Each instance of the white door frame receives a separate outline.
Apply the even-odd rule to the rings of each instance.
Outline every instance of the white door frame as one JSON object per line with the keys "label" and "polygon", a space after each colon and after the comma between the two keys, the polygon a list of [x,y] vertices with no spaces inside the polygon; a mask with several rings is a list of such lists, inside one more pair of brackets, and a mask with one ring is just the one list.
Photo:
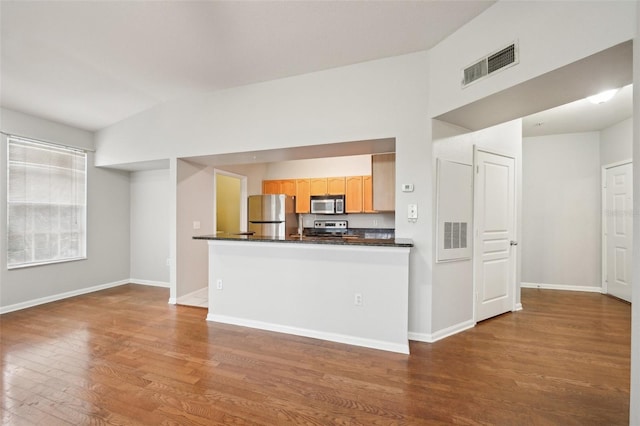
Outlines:
{"label": "white door frame", "polygon": [[[477,290],[476,263],[478,259],[476,255],[477,233],[478,213],[476,192],[477,176],[477,167],[479,167],[477,160],[477,153],[480,151],[491,154],[510,158],[514,160],[514,180],[513,233],[513,240],[518,242],[518,216],[517,205],[518,207],[517,162],[513,154],[503,152],[496,150],[483,148],[473,145],[473,192],[474,196],[473,203],[473,230],[472,234],[473,242],[472,260],[473,302],[473,322],[477,325]],[[512,312],[519,310],[516,305],[517,295],[516,297],[517,281],[517,255],[512,253],[512,269],[511,308]],[[518,246],[511,246],[511,250]]]}
{"label": "white door frame", "polygon": [[606,225],[606,215],[605,208],[607,204],[606,194],[606,186],[607,178],[606,174],[608,169],[617,167],[632,163],[632,158],[600,166],[601,167],[601,243],[601,294],[608,294],[607,275],[607,258]]}
{"label": "white door frame", "polygon": [[247,197],[247,177],[245,176],[219,169],[214,169],[213,178],[213,228],[214,236],[217,232],[217,196],[216,192],[217,184],[217,175],[224,175],[240,179],[241,183],[241,192],[240,196],[241,200],[240,213],[240,232],[247,232],[247,205],[246,201]]}

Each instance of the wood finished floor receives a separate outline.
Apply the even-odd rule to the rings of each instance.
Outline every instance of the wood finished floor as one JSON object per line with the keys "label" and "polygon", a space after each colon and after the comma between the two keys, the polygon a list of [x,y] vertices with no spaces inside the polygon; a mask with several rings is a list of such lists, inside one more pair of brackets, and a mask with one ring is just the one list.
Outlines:
{"label": "wood finished floor", "polygon": [[629,406],[630,305],[601,294],[522,289],[523,310],[486,321],[474,328],[434,344],[412,342],[409,356],[287,335],[205,322],[205,309],[168,305],[168,289],[127,285],[0,316],[2,373],[1,394],[2,425],[66,425],[105,424],[124,425],[307,424],[312,425],[475,424],[518,425],[627,425]]}

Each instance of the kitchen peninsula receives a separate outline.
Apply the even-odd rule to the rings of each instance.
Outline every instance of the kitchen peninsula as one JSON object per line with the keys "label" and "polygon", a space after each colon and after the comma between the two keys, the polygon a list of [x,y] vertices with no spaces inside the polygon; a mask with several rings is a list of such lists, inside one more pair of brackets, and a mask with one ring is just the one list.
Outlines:
{"label": "kitchen peninsula", "polygon": [[296,235],[278,238],[248,235],[219,234],[193,237],[198,240],[206,240],[209,245],[209,309],[207,320],[280,332],[408,354],[408,306],[409,252],[414,243],[407,239],[352,238],[316,238]]}

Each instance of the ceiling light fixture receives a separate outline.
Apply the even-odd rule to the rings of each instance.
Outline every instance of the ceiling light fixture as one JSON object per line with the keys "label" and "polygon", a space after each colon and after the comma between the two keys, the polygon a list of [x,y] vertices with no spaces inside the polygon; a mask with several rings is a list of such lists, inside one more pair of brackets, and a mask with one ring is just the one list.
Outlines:
{"label": "ceiling light fixture", "polygon": [[599,104],[604,103],[612,99],[619,90],[620,89],[615,89],[607,90],[595,95],[587,97],[588,100],[593,104]]}

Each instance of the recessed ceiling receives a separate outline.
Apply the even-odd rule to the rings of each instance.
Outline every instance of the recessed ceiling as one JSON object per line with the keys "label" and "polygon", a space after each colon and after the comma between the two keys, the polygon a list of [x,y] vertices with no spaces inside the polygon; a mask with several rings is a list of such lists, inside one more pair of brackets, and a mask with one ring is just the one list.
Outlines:
{"label": "recessed ceiling", "polygon": [[591,132],[602,130],[629,118],[633,115],[633,85],[627,85],[619,90],[613,98],[607,102],[600,104],[593,104],[585,98],[525,117],[522,124],[523,128],[523,136],[527,137],[571,133]]}
{"label": "recessed ceiling", "polygon": [[0,1],[1,55],[0,103],[4,107],[93,131],[106,127],[162,102],[195,94],[337,67],[375,59],[429,49],[492,5],[494,1],[467,1],[184,1]]}

